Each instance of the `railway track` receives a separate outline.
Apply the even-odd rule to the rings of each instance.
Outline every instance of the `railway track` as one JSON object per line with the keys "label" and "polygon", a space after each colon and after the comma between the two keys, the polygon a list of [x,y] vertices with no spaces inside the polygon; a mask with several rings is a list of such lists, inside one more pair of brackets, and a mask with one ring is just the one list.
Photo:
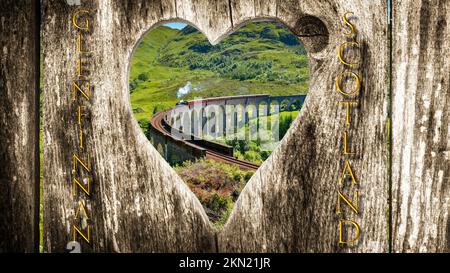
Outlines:
{"label": "railway track", "polygon": [[[199,145],[195,145],[186,141],[184,141],[186,145],[188,145],[196,149],[204,149],[206,152],[206,158],[214,160],[225,163],[231,164],[238,165],[240,169],[245,170],[251,170],[256,171],[259,167],[259,165],[251,162],[240,160],[228,155],[223,154],[219,152]],[[164,110],[153,115],[150,121],[151,126],[159,132],[172,138],[177,140],[181,140],[172,136],[171,132],[167,130],[163,124],[163,120],[166,114],[167,110]]]}
{"label": "railway track", "polygon": [[206,153],[206,158],[212,159],[214,160],[237,165],[242,169],[247,170],[252,170],[256,171],[259,167],[259,165],[254,163],[236,159],[236,158],[227,155],[223,155],[217,152],[209,150],[207,150]]}

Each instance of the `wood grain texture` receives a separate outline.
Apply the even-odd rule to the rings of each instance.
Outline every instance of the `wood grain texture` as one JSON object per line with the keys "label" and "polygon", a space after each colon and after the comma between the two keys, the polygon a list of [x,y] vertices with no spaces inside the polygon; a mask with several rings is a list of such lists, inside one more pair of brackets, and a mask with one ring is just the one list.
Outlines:
{"label": "wood grain texture", "polygon": [[[88,107],[88,121],[85,129],[87,149],[92,154],[94,197],[89,203],[93,226],[93,242],[91,251],[140,252],[201,252],[206,251],[241,252],[385,252],[389,250],[389,220],[393,219],[393,251],[448,251],[448,150],[448,64],[442,56],[448,55],[448,3],[436,1],[435,5],[405,3],[394,5],[394,33],[404,33],[393,37],[394,52],[393,127],[393,212],[389,215],[389,189],[387,148],[388,90],[387,7],[385,1],[302,1],[298,0],[260,1],[247,0],[215,1],[198,0],[128,1],[104,0],[86,4],[93,16],[93,31],[89,35],[89,45],[94,51],[91,62],[91,82],[94,87],[93,98]],[[309,93],[303,109],[278,148],[250,180],[241,195],[229,220],[223,230],[215,232],[197,199],[144,136],[133,117],[129,101],[128,84],[129,61],[138,42],[147,31],[164,21],[183,20],[197,26],[214,44],[245,22],[273,16],[285,23],[304,43],[309,53],[311,82]],[[44,162],[53,162],[44,169],[45,250],[51,252],[64,251],[68,241],[77,197],[71,196],[71,154],[77,150],[76,110],[71,99],[70,88],[76,74],[76,32],[71,25],[70,18],[76,8],[57,0],[44,2],[45,139]],[[343,98],[335,89],[334,79],[343,68],[336,56],[336,49],[345,39],[340,17],[349,10],[354,13],[352,20],[358,31],[357,38],[361,45],[361,64],[356,70],[361,75],[362,89],[358,106],[352,110],[351,147],[357,154],[349,159],[360,184],[360,214],[356,216],[346,209],[343,216],[356,220],[361,226],[362,236],[357,245],[343,248],[338,243],[338,216],[336,212],[338,181],[346,158],[342,153],[345,110],[337,102]]]}
{"label": "wood grain texture", "polygon": [[254,2],[254,6],[255,16],[270,17],[276,17],[277,15],[277,0],[255,0]]}
{"label": "wood grain texture", "polygon": [[[291,0],[267,1],[241,0],[222,1],[182,0],[146,1],[109,1],[82,4],[92,11],[94,29],[88,36],[90,46],[94,51],[91,60],[93,99],[88,103],[87,121],[84,125],[87,149],[92,154],[94,194],[88,205],[93,227],[93,248],[83,244],[83,251],[144,252],[245,252],[386,252],[391,241],[393,252],[449,252],[449,206],[450,200],[449,173],[449,63],[446,59],[450,52],[448,19],[450,10],[448,1],[393,1],[392,172],[392,210],[389,216],[389,191],[386,143],[388,139],[385,127],[389,103],[387,89],[386,5],[384,1],[316,2]],[[166,20],[184,20],[197,26],[214,44],[246,22],[264,18],[277,18],[299,36],[309,52],[312,79],[306,105],[280,146],[249,182],[223,231],[214,231],[197,199],[142,134],[131,113],[128,92],[129,61],[138,42],[148,30]],[[1,22],[0,119],[2,145],[0,149],[0,252],[36,252],[38,234],[37,215],[37,94],[37,2],[1,1]],[[45,252],[62,252],[70,239],[75,207],[80,196],[71,196],[71,159],[74,152],[84,152],[78,148],[75,105],[71,98],[71,85],[76,75],[76,32],[71,25],[71,16],[77,7],[56,0],[44,2],[45,97],[44,182]],[[337,243],[336,191],[339,174],[343,167],[342,136],[344,113],[335,103],[340,98],[334,87],[334,77],[342,68],[335,55],[337,45],[343,40],[340,18],[345,11],[353,11],[364,58],[360,67],[363,85],[360,104],[353,113],[352,148],[359,154],[350,160],[360,183],[361,213],[356,219],[362,229],[361,243],[351,248],[342,248]],[[392,238],[387,237],[391,228]]]}
{"label": "wood grain texture", "polygon": [[[82,243],[82,251],[131,252],[200,252],[215,251],[214,232],[199,201],[175,172],[148,141],[133,118],[129,101],[128,80],[128,67],[132,52],[142,35],[161,19],[177,16],[168,1],[161,3],[149,1],[94,1],[85,7],[92,11],[92,32],[87,38],[92,51],[90,83],[94,86],[92,102],[86,102],[88,118],[85,128],[86,149],[92,156],[92,172],[93,194],[88,206],[93,227],[92,247]],[[71,189],[71,160],[73,152],[83,153],[78,148],[76,121],[76,109],[72,100],[71,85],[76,76],[76,32],[71,25],[71,16],[77,8],[66,5],[63,1],[46,1],[44,12],[44,80],[46,105],[45,110],[45,135],[44,162],[53,162],[44,168],[44,196],[45,252],[63,252],[70,238],[71,226],[74,222],[76,206],[79,196],[73,197]]]}
{"label": "wood grain texture", "polygon": [[[386,213],[388,206],[387,151],[386,146],[387,134],[386,129],[388,93],[386,87],[387,70],[386,45],[386,5],[384,1],[362,1],[351,4],[343,4],[339,1],[278,1],[277,16],[283,21],[300,37],[309,52],[310,68],[310,89],[304,107],[279,146],[251,179],[243,191],[228,222],[219,236],[219,251],[233,252],[388,252],[388,230]],[[352,147],[358,154],[350,159],[361,185],[360,191],[361,213],[354,219],[360,224],[363,235],[358,244],[351,247],[341,247],[338,243],[338,217],[336,213],[338,181],[343,168],[342,138],[344,113],[337,103],[343,97],[335,90],[334,79],[343,68],[336,57],[336,50],[340,42],[345,41],[340,17],[347,11],[354,12],[354,23],[358,31],[358,40],[362,46],[363,59],[359,69],[363,85],[359,105],[352,113],[353,122],[350,131],[352,135]],[[321,23],[326,25],[328,31],[319,31]],[[365,17],[368,7],[375,16]],[[306,28],[297,22],[306,22],[311,26]],[[328,42],[324,47],[317,44],[324,41]]]}
{"label": "wood grain texture", "polygon": [[212,44],[216,44],[232,27],[230,4],[228,1],[216,1],[194,0],[186,1],[188,0],[177,0],[177,17],[189,22],[203,32]]}
{"label": "wood grain texture", "polygon": [[[387,93],[384,80],[387,76],[384,39],[386,35],[386,6],[379,0],[374,5],[377,16],[363,25],[361,16],[369,1],[357,5],[343,6],[332,1],[306,4],[302,1],[284,1],[276,5],[263,1],[178,1],[102,1],[88,6],[94,17],[94,29],[90,36],[90,45],[94,50],[91,81],[95,89],[89,109],[90,126],[84,130],[89,137],[87,146],[93,157],[93,180],[95,196],[89,205],[94,229],[93,251],[169,251],[217,251],[294,252],[383,251],[387,250],[386,189],[386,143]],[[310,91],[304,108],[280,146],[248,183],[239,200],[228,224],[218,233],[213,230],[198,200],[143,135],[132,116],[128,92],[128,65],[134,48],[141,37],[161,20],[181,19],[196,25],[214,44],[246,20],[276,15],[277,10],[279,18],[301,38],[310,53],[311,82]],[[75,110],[67,91],[76,74],[75,33],[70,24],[70,15],[75,9],[57,1],[48,1],[45,5],[44,23],[45,76],[45,162],[53,162],[45,170],[45,249],[50,252],[63,251],[69,237],[76,201],[67,185],[70,181],[71,153],[77,150],[76,127],[73,123]],[[360,40],[365,57],[360,68],[364,85],[360,104],[353,116],[355,129],[352,144],[359,154],[352,162],[361,183],[362,213],[356,218],[363,228],[363,239],[354,248],[340,248],[337,243],[337,182],[344,163],[341,150],[344,110],[337,103],[341,96],[334,90],[334,77],[342,69],[334,52],[342,38],[340,16],[349,10],[354,11]],[[233,18],[233,14],[247,14],[237,9],[254,5],[254,15]],[[306,28],[298,22],[309,24]]]}
{"label": "wood grain texture", "polygon": [[392,186],[393,202],[392,206],[393,226],[393,252],[450,252],[450,246],[450,110],[450,60],[450,1],[394,1],[393,10],[393,33],[392,37],[393,55],[393,93],[392,133],[393,139],[392,162]]}
{"label": "wood grain texture", "polygon": [[36,192],[39,188],[38,122],[38,65],[38,55],[39,37],[37,33],[39,19],[37,9],[36,1],[12,1],[6,0],[0,2],[0,93],[0,195],[0,253],[7,252],[33,252],[37,251],[39,236],[38,214],[39,208],[39,196]]}

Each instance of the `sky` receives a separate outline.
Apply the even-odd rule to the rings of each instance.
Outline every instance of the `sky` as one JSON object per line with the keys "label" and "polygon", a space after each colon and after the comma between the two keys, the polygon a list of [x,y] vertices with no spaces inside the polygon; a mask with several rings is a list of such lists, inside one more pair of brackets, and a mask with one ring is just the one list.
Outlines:
{"label": "sky", "polygon": [[177,22],[170,22],[172,23],[167,23],[163,25],[174,29],[181,29],[185,27],[186,25],[185,23]]}

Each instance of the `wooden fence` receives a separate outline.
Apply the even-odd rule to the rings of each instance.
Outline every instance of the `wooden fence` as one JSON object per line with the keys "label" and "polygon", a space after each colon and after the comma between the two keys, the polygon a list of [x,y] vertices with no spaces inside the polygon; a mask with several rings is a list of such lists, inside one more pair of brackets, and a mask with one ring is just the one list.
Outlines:
{"label": "wooden fence", "polygon": [[[39,7],[39,1],[7,0],[1,2],[0,140],[0,252],[34,252],[38,248],[39,170],[38,135],[39,9],[43,12],[42,25],[44,112],[44,158],[43,162],[44,252],[64,252],[76,226],[85,231],[90,228],[90,245],[82,243],[83,251],[148,252],[449,252],[450,248],[450,167],[449,106],[450,2],[443,0],[392,1],[392,33],[389,28],[387,1],[224,0],[220,1],[192,0],[80,1],[47,0]],[[308,52],[311,79],[308,96],[298,117],[279,146],[249,181],[224,228],[218,232],[212,227],[199,201],[145,137],[133,117],[128,95],[128,69],[133,50],[145,33],[162,22],[181,19],[199,28],[214,44],[245,23],[259,19],[273,19],[284,23],[302,40]],[[336,91],[336,77],[343,71],[351,71],[359,76],[361,89],[354,105],[341,103],[347,96]],[[361,227],[361,236],[356,244],[339,244],[339,220],[350,219]],[[360,64],[352,67],[342,64],[337,56],[337,48],[345,41],[358,41],[359,54],[352,55]],[[356,187],[360,201],[355,212],[343,202],[341,214],[336,213],[339,189],[353,202]],[[72,17],[82,7],[90,23],[88,30],[74,28]],[[91,183],[89,194],[72,191],[74,177]],[[79,80],[77,62],[81,55],[89,69],[82,84]],[[346,12],[352,12],[349,20],[356,30],[353,40],[344,34],[350,30],[341,19]],[[346,162],[350,164],[358,187],[350,181],[339,184],[340,175],[349,171]],[[351,155],[344,154],[344,134],[351,136]],[[74,81],[84,87],[90,83],[90,91],[83,94],[74,88]],[[77,51],[78,35],[82,36],[81,51],[93,51],[87,54]],[[78,106],[82,106],[82,122],[78,123]],[[350,124],[346,124],[346,105],[350,110]],[[355,230],[351,222],[341,222],[349,230]],[[82,126],[84,138],[80,147],[79,130]],[[344,238],[355,237],[355,232],[344,232]],[[89,216],[76,223],[81,214]]]}

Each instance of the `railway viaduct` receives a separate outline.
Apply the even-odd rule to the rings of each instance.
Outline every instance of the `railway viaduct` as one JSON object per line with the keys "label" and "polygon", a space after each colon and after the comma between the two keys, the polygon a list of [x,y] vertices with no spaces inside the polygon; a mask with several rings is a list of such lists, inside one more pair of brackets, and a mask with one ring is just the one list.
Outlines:
{"label": "railway viaduct", "polygon": [[[267,117],[284,111],[299,110],[307,95],[270,96],[263,93],[256,95],[243,95],[190,100],[182,103],[177,106],[154,115],[150,123],[150,140],[162,156],[171,164],[175,164],[205,156],[208,149],[227,156],[233,156],[232,147],[204,139],[207,136],[213,138],[231,136],[247,125],[251,128],[250,138],[257,139],[260,128],[266,129],[270,126],[276,126],[278,119],[271,118],[270,123],[260,121],[262,117]],[[275,141],[279,140],[278,131],[271,136]]]}

